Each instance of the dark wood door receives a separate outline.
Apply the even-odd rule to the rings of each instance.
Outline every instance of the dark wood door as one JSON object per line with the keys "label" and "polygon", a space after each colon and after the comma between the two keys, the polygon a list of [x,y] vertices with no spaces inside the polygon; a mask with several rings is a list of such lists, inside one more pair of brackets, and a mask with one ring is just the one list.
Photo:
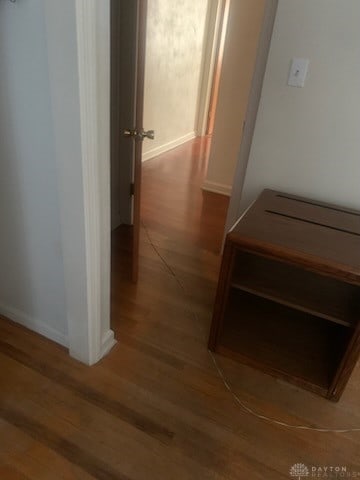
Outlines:
{"label": "dark wood door", "polygon": [[116,229],[120,225],[130,225],[132,232],[132,279],[136,282],[138,275],[138,267],[140,224],[141,170],[142,154],[143,128],[144,78],[146,32],[147,0],[112,0],[111,5],[111,157],[111,176],[112,228]]}

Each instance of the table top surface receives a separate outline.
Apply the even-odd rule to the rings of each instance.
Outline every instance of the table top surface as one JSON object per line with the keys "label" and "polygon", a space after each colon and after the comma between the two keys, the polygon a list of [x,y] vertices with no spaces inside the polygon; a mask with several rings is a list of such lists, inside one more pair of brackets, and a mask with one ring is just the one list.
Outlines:
{"label": "table top surface", "polygon": [[255,250],[262,254],[280,258],[306,266],[316,266],[321,273],[332,275],[360,285],[360,212],[288,194],[266,189],[261,194],[230,231],[227,237],[230,241],[249,250]]}

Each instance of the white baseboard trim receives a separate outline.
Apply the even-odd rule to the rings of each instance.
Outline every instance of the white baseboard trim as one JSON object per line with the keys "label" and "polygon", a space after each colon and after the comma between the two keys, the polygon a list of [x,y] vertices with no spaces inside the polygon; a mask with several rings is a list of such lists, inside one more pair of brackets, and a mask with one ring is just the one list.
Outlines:
{"label": "white baseboard trim", "polygon": [[62,333],[47,325],[41,321],[33,318],[23,312],[11,307],[0,305],[0,314],[10,320],[27,328],[32,331],[41,335],[65,347],[68,347],[68,337]]}
{"label": "white baseboard trim", "polygon": [[102,358],[110,352],[112,348],[116,345],[117,342],[114,337],[114,331],[110,329],[103,335],[101,345],[101,358]]}
{"label": "white baseboard trim", "polygon": [[196,137],[196,132],[194,131],[183,136],[152,149],[143,154],[142,159],[143,162],[151,159],[159,155],[179,146]]}
{"label": "white baseboard trim", "polygon": [[203,190],[228,196],[231,196],[232,187],[230,185],[220,184],[222,183],[213,182],[206,180],[205,180],[202,186]]}

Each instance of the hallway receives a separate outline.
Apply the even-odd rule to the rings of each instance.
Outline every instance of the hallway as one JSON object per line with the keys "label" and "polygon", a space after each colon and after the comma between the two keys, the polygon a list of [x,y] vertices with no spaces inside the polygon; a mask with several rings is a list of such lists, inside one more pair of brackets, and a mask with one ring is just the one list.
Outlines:
{"label": "hallway", "polygon": [[[359,471],[359,433],[332,434],[284,428],[244,412],[225,388],[215,369],[206,347],[220,259],[218,252],[221,242],[227,199],[213,194],[202,193],[200,187],[205,164],[196,158],[202,142],[195,141],[172,153],[167,164],[159,158],[144,163],[143,207],[143,227],[141,233],[139,282],[135,285],[129,281],[124,271],[129,258],[118,229],[113,237],[112,321],[118,341],[111,353],[95,366],[88,367],[69,357],[65,349],[30,331],[0,318],[0,479],[9,480],[262,480],[287,480],[291,466],[300,462],[309,465],[346,465],[349,471]],[[356,370],[340,402],[336,404],[219,356],[218,361],[241,400],[256,411],[292,424],[318,425],[336,428],[359,426],[360,370]],[[154,247],[171,268],[166,267]]]}
{"label": "hallway", "polygon": [[225,196],[207,192],[201,189],[206,173],[208,152],[211,138],[207,137],[199,137],[149,161],[143,163],[142,198],[142,219],[149,229],[165,236],[170,240],[193,245],[202,249],[216,253],[220,251],[229,199]]}
{"label": "hallway", "polygon": [[[193,344],[195,354],[200,343],[203,347],[208,334],[210,313],[214,299],[220,261],[219,254],[221,247],[228,203],[228,197],[208,192],[202,191],[201,187],[206,171],[208,138],[197,138],[177,148],[143,163],[142,196],[142,224],[140,241],[139,280],[137,285],[130,283],[128,269],[130,261],[124,240],[124,232],[121,228],[113,233],[112,284],[113,327],[120,339],[126,332],[134,336],[141,335],[141,340],[158,343],[157,339],[166,338],[166,344],[171,347],[168,353],[172,355],[175,347],[183,355],[188,355],[188,347]],[[182,285],[186,286],[188,295],[197,316],[196,321],[189,311],[189,307],[180,286],[174,278],[168,278],[175,272]],[[161,341],[157,347],[163,349],[163,345]],[[189,341],[184,345],[184,335]],[[170,273],[164,261],[170,266]],[[134,322],[138,318],[142,320]]]}

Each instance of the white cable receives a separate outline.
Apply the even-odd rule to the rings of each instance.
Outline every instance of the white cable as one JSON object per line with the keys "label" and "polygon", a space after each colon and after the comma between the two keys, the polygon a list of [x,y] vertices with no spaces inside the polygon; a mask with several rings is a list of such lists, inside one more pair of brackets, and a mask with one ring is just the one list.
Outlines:
{"label": "white cable", "polygon": [[[217,372],[225,387],[233,397],[235,401],[241,408],[245,412],[261,420],[290,429],[313,431],[324,433],[343,433],[360,432],[360,428],[337,428],[339,429],[313,427],[304,425],[290,424],[264,415],[256,412],[256,411],[246,405],[233,390],[218,363],[213,353],[209,350],[208,350]],[[180,287],[187,301],[187,307],[190,313],[195,319],[198,324],[198,319],[197,315],[188,302],[188,296],[183,284],[179,279],[170,265],[166,261],[152,241],[148,230],[145,224],[142,221],[142,225],[145,231],[149,241],[153,249],[167,269],[169,273],[173,276]]]}
{"label": "white cable", "polygon": [[236,393],[235,393],[225,377],[216,360],[212,352],[209,349],[209,353],[212,359],[216,369],[223,383],[227,390],[231,393],[235,400],[240,406],[244,411],[254,416],[259,419],[267,421],[273,424],[279,425],[287,428],[303,430],[309,430],[326,433],[343,433],[356,432],[360,431],[360,428],[340,429],[323,428],[313,427],[303,425],[299,425],[289,424],[267,416],[258,413],[249,407],[243,402],[240,399]]}

